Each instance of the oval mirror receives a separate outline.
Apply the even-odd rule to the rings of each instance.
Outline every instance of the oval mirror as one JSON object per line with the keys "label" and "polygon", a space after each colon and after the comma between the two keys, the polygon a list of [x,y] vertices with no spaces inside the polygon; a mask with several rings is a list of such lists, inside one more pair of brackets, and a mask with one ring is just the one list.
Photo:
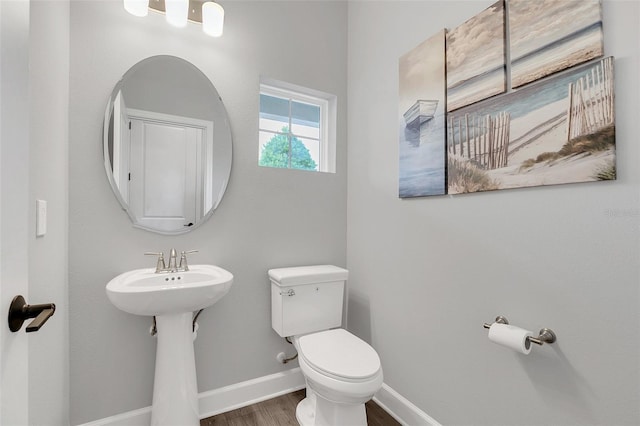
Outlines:
{"label": "oval mirror", "polygon": [[105,169],[114,193],[136,227],[165,234],[178,234],[190,231],[208,219],[219,204],[225,191],[230,174],[232,158],[232,138],[226,110],[213,84],[197,67],[182,59],[171,56],[155,56],[143,60],[132,67],[115,86],[105,111],[103,144]]}

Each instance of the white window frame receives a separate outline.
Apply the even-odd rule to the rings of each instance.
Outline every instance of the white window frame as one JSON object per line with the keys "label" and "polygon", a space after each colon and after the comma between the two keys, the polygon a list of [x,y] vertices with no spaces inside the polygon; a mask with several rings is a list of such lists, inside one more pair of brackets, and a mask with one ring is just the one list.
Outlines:
{"label": "white window frame", "polygon": [[335,173],[336,169],[336,128],[337,106],[337,96],[289,83],[262,77],[260,81],[260,94],[277,97],[308,104],[314,105],[320,107],[319,150],[319,162],[317,171],[322,172]]}

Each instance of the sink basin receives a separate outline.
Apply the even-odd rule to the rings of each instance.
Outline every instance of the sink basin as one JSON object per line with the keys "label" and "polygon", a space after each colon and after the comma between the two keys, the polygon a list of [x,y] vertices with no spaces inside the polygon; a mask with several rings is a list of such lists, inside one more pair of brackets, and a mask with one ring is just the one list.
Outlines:
{"label": "sink basin", "polygon": [[233,281],[233,275],[224,269],[213,265],[189,265],[189,271],[170,273],[156,273],[154,268],[137,269],[119,275],[111,280],[105,288],[109,299],[119,309],[132,314],[154,316],[191,312],[211,306],[228,293]]}

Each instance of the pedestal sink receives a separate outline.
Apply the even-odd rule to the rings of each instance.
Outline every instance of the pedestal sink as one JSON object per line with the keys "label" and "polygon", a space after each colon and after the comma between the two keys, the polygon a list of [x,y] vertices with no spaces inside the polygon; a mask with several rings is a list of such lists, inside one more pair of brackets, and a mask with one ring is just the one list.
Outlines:
{"label": "pedestal sink", "polygon": [[107,296],[115,306],[121,310],[135,315],[155,316],[158,333],[151,424],[155,426],[198,426],[200,421],[192,332],[192,312],[201,309],[212,306],[228,292],[233,282],[233,274],[219,267],[211,265],[190,265],[187,272],[156,273],[154,268],[139,269],[123,273],[110,281],[106,287]]}

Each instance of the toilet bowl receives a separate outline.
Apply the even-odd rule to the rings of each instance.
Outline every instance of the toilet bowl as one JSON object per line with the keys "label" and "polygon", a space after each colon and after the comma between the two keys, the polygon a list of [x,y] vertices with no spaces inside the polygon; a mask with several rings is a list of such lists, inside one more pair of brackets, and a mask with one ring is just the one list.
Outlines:
{"label": "toilet bowl", "polygon": [[296,407],[296,417],[301,426],[367,426],[365,404],[382,387],[383,375],[379,356],[369,344],[340,327],[342,320],[344,285],[348,274],[347,270],[331,265],[273,269],[269,271],[272,293],[272,327],[281,337],[292,337],[294,345],[298,352],[298,361],[306,382],[306,396]]}
{"label": "toilet bowl", "polygon": [[298,352],[298,361],[307,384],[307,397],[298,404],[295,415],[302,426],[367,425],[367,419],[364,403],[370,400],[382,385],[383,376],[378,355],[374,349],[365,342],[344,329],[335,329],[293,337],[293,342]]}
{"label": "toilet bowl", "polygon": [[382,387],[383,375],[379,358],[374,349],[365,342],[344,329],[334,329],[295,337],[293,341],[298,353],[299,364],[307,385],[307,396],[297,407],[296,416],[300,424],[304,426],[366,425],[366,413],[364,405]]}

